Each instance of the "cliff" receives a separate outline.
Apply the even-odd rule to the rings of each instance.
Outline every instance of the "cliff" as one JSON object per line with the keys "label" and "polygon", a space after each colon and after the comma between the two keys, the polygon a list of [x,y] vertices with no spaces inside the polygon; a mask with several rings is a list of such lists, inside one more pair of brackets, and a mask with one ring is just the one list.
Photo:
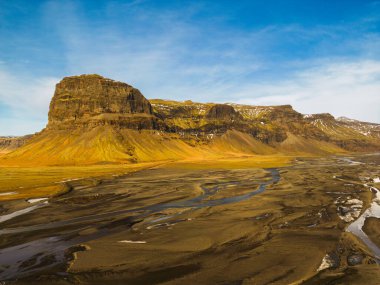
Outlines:
{"label": "cliff", "polygon": [[31,135],[25,135],[27,136],[13,137],[0,137],[0,154],[3,154],[8,153],[22,146],[27,143],[27,141],[33,136]]}
{"label": "cliff", "polygon": [[127,84],[102,77],[98,75],[82,75],[78,76],[67,77],[57,84],[53,98],[50,105],[47,129],[74,129],[80,127],[91,128],[101,125],[112,125],[134,129],[152,129],[156,127],[157,119],[153,116],[152,107],[149,101],[142,95],[140,91]]}

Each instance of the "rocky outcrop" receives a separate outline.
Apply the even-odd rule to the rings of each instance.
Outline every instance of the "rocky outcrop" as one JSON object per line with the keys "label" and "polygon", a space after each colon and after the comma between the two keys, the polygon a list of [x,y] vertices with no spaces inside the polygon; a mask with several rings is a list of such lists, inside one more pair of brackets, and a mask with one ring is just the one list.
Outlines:
{"label": "rocky outcrop", "polygon": [[231,122],[242,119],[242,117],[232,106],[225,104],[216,104],[211,107],[208,111],[206,115],[206,119],[225,121],[229,121]]}
{"label": "rocky outcrop", "polygon": [[335,119],[336,118],[329,113],[317,113],[319,114],[314,114],[306,115],[302,116],[308,121],[320,120],[329,121],[334,121]]}
{"label": "rocky outcrop", "polygon": [[0,154],[3,153],[7,153],[12,151],[26,144],[28,140],[33,136],[31,135],[25,135],[27,136],[13,137],[0,137]]}
{"label": "rocky outcrop", "polygon": [[53,98],[50,104],[47,129],[62,129],[82,127],[92,127],[106,124],[134,129],[151,129],[156,128],[160,125],[157,119],[153,114],[152,107],[149,101],[142,95],[140,91],[127,84],[102,77],[98,75],[81,75],[77,76],[67,77],[57,84]]}

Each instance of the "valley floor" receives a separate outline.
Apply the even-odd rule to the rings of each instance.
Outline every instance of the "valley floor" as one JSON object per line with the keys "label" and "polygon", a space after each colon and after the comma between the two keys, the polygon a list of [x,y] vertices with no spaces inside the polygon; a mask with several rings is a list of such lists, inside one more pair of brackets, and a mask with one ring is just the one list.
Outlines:
{"label": "valley floor", "polygon": [[[380,155],[366,155],[347,158],[338,157],[294,159],[291,165],[289,157],[262,156],[261,160],[249,158],[229,159],[214,161],[189,161],[127,166],[114,165],[79,168],[1,169],[0,209],[0,279],[9,284],[139,284],[378,284],[380,277],[379,258],[355,235],[346,231],[347,227],[374,202],[374,189],[379,188]],[[363,229],[374,242],[378,244],[378,218],[369,218]],[[57,184],[67,186],[56,189]]]}

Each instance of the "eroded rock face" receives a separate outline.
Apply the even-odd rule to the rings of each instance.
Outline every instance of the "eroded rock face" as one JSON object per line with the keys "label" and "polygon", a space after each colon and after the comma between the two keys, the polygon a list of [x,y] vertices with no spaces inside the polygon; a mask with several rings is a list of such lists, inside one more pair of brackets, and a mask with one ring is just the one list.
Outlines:
{"label": "eroded rock face", "polygon": [[105,124],[118,125],[137,129],[140,128],[153,128],[157,120],[153,115],[151,103],[140,93],[140,91],[125,83],[119,82],[96,75],[81,75],[77,76],[67,77],[57,84],[54,96],[50,104],[49,117],[47,129],[62,129],[79,126],[91,126]]}
{"label": "eroded rock face", "polygon": [[206,115],[207,118],[210,119],[220,120],[227,121],[232,121],[242,119],[242,117],[232,106],[224,104],[216,104],[210,108]]}
{"label": "eroded rock face", "polygon": [[0,154],[3,153],[7,153],[12,151],[24,145],[25,144],[31,139],[32,135],[25,135],[27,136],[13,137],[0,137]]}
{"label": "eroded rock face", "polygon": [[313,114],[305,116],[303,117],[309,121],[313,121],[318,119],[323,120],[329,121],[333,121],[336,119],[331,114],[327,113],[321,113],[317,114]]}

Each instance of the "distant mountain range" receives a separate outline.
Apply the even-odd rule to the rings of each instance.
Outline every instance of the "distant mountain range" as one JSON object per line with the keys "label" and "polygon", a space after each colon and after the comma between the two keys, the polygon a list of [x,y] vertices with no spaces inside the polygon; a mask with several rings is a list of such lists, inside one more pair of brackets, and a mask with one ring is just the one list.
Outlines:
{"label": "distant mountain range", "polygon": [[294,110],[290,105],[278,106],[256,106],[232,104],[197,103],[190,101],[181,102],[157,99],[147,100],[140,91],[125,83],[114,81],[98,75],[79,75],[65,78],[56,85],[56,90],[51,102],[46,128],[34,135],[22,137],[0,137],[1,165],[63,165],[109,163],[128,163],[163,160],[190,159],[208,159],[237,156],[276,154],[289,155],[323,155],[352,152],[371,152],[380,150],[380,125],[343,118],[336,119],[330,114],[303,115]]}

